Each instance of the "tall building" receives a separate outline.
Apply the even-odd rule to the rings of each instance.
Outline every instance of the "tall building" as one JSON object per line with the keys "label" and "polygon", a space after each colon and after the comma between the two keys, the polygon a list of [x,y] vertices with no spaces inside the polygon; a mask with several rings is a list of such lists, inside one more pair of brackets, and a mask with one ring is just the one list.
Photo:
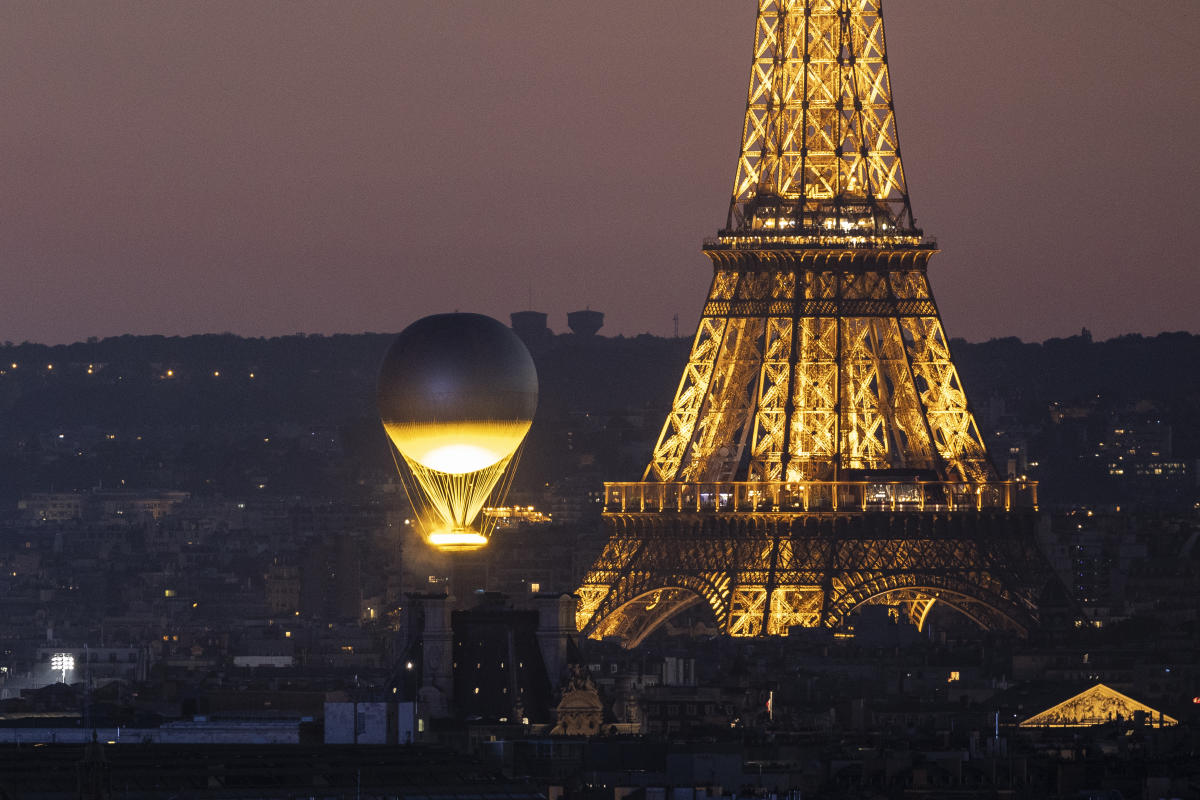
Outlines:
{"label": "tall building", "polygon": [[915,224],[898,139],[880,0],[760,0],[740,153],[725,225],[703,245],[714,271],[685,371],[642,482],[606,485],[605,516],[610,541],[580,588],[579,628],[592,637],[614,636],[634,645],[679,610],[707,605],[722,631],[733,636],[784,635],[793,627],[846,628],[853,611],[865,604],[887,604],[920,625],[938,601],[989,627],[1025,632],[1036,623],[1038,586],[1048,574],[1034,540],[1035,484],[997,478],[954,365],[926,269],[938,247]]}

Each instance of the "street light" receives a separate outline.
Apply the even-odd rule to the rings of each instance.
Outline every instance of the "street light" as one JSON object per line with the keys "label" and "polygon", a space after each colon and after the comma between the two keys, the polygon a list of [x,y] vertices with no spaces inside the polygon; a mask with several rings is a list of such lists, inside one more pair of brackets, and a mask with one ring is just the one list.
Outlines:
{"label": "street light", "polygon": [[73,670],[75,666],[75,660],[72,654],[64,653],[58,653],[53,656],[51,660],[51,666],[54,671],[61,671],[63,684],[67,684],[67,673]]}

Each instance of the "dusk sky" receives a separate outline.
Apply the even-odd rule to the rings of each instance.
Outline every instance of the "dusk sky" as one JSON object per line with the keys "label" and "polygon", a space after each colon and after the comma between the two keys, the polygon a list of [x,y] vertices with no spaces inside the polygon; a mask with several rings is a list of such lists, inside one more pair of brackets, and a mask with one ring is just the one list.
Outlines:
{"label": "dusk sky", "polygon": [[[675,313],[683,336],[692,333],[712,271],[699,246],[725,222],[745,102],[756,4],[747,0],[271,2],[10,2],[0,3],[0,171],[2,175],[0,340],[58,343],[122,334],[392,332],[429,313],[462,310],[497,316],[531,307],[549,313],[551,327],[563,332],[566,312],[587,306],[606,312],[605,334],[672,334]],[[1197,192],[1200,175],[1200,1],[1184,0],[887,0],[888,50],[905,167],[917,221],[944,251],[930,263],[931,282],[950,336],[977,341],[1006,335],[1038,340],[1090,328],[1096,337],[1200,329]]]}

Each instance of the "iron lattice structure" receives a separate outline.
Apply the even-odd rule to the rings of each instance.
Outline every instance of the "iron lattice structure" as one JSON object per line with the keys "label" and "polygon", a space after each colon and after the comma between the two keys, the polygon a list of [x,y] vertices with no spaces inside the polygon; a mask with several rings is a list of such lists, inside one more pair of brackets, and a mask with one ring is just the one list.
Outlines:
{"label": "iron lattice structure", "polygon": [[760,0],[744,129],[726,226],[703,246],[715,270],[687,365],[642,483],[606,485],[605,520],[611,539],[579,590],[578,625],[590,637],[617,636],[634,645],[676,611],[704,601],[724,632],[733,636],[785,635],[792,626],[839,628],[862,603],[887,603],[921,624],[935,600],[948,603],[986,627],[1027,631],[1036,621],[1036,594],[1048,571],[1034,541],[1035,484],[998,480],[958,376],[926,272],[936,248],[915,225],[902,163],[891,89],[880,0]]}

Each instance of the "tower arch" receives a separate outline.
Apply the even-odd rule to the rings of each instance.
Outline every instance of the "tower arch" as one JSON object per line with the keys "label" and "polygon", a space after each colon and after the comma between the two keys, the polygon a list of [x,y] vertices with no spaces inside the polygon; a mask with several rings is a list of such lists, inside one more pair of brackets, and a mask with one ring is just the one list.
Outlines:
{"label": "tower arch", "polygon": [[707,607],[719,631],[720,623],[717,613],[699,592],[680,586],[665,586],[648,590],[615,606],[612,610],[597,619],[584,633],[592,638],[618,638],[626,648],[637,647],[646,638],[685,610],[700,606]]}

